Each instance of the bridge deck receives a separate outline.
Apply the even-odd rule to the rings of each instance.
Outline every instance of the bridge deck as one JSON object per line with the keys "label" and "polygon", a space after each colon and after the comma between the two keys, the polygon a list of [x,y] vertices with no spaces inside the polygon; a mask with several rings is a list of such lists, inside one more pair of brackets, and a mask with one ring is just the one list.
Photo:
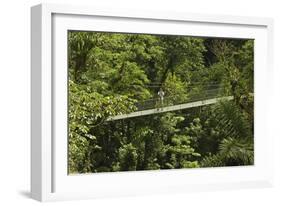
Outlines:
{"label": "bridge deck", "polygon": [[107,122],[108,121],[110,121],[124,119],[129,118],[142,116],[154,114],[167,112],[172,111],[185,109],[189,108],[202,106],[216,103],[221,100],[233,100],[233,96],[229,96],[225,97],[221,97],[203,100],[192,102],[181,104],[170,106],[157,108],[139,111],[134,112],[126,114],[119,115],[108,118]]}

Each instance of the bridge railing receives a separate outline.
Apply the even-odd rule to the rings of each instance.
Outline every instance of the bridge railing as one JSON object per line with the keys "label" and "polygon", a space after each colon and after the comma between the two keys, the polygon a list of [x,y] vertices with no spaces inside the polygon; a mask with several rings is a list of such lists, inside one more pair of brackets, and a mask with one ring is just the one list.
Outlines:
{"label": "bridge railing", "polygon": [[136,110],[139,111],[150,109],[159,108],[168,106],[172,106],[174,105],[187,103],[196,101],[200,101],[221,96],[220,93],[221,88],[214,88],[216,89],[212,89],[205,92],[196,93],[190,94],[190,95],[186,97],[182,97],[178,95],[173,95],[167,96],[163,98],[163,101],[158,97],[153,98],[142,101],[138,101],[135,105],[138,109]]}

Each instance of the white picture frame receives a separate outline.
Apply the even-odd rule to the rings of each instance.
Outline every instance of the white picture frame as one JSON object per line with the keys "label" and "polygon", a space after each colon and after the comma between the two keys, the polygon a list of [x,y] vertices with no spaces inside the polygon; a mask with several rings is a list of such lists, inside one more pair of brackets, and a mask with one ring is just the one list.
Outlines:
{"label": "white picture frame", "polygon": [[[272,70],[273,20],[268,18],[223,16],[219,15],[209,15],[182,13],[165,13],[157,12],[117,10],[105,8],[96,8],[65,5],[47,4],[41,4],[31,8],[31,78],[32,82],[31,88],[31,197],[37,200],[44,201],[78,199],[159,193],[185,192],[192,191],[205,191],[217,189],[232,189],[254,187],[267,187],[273,185],[273,163],[272,158],[273,138],[269,130],[267,115],[267,110],[270,100],[268,90],[272,87],[271,80],[273,76]],[[156,171],[123,172],[83,175],[67,175],[67,168],[67,72],[67,40],[66,35],[68,30],[106,31],[184,35],[238,38],[255,38],[255,166],[216,168],[191,169]]]}

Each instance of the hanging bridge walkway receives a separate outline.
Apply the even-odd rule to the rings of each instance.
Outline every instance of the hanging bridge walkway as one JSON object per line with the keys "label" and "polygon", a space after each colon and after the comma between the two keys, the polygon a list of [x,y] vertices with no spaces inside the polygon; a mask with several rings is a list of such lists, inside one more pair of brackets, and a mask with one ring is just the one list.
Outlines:
{"label": "hanging bridge walkway", "polygon": [[[212,83],[199,84],[204,86],[204,90],[201,90],[201,92],[190,94],[186,97],[181,94],[165,94],[163,98],[159,97],[159,91],[155,98],[148,99],[135,103],[136,111],[130,112],[132,113],[121,114],[114,116],[109,117],[106,121],[111,121],[124,119],[149,115],[167,112],[180,110],[214,104],[220,101],[229,101],[235,98],[232,96],[222,96],[222,89],[224,88],[224,84],[218,83],[214,83],[210,82]],[[152,84],[146,85],[146,87],[151,88],[156,88],[156,90],[160,90],[162,85],[154,83]],[[194,83],[188,87],[190,88],[194,88],[198,86],[197,83]],[[253,93],[248,93],[252,96],[253,96]],[[134,86],[133,84],[129,86]]]}
{"label": "hanging bridge walkway", "polygon": [[[190,94],[186,96],[182,94],[165,94],[163,98],[159,97],[159,92],[154,98],[148,99],[141,101],[135,102],[136,110],[130,113],[113,116],[108,118],[107,121],[110,121],[130,118],[167,112],[185,109],[207,105],[214,104],[222,100],[231,100],[234,98],[231,96],[221,96],[221,90],[224,86],[220,84],[207,84],[208,88],[207,88],[200,92],[196,93]],[[148,85],[148,87],[156,87],[156,89],[159,89],[159,85]]]}
{"label": "hanging bridge walkway", "polygon": [[135,117],[137,117],[154,114],[167,112],[185,109],[189,108],[198,107],[206,105],[214,104],[218,102],[223,100],[226,101],[233,100],[233,96],[228,96],[224,97],[218,97],[207,99],[196,101],[179,104],[168,106],[159,107],[151,109],[147,109],[134,112],[131,113],[118,115],[108,118],[108,122],[109,121],[124,119]]}

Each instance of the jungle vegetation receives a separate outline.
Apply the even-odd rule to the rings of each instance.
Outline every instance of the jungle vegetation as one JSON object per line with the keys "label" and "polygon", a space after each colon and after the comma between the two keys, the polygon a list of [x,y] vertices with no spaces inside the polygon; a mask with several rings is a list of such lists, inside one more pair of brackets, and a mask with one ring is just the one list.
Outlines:
{"label": "jungle vegetation", "polygon": [[[97,32],[69,31],[68,36],[68,69],[69,73],[68,86],[68,116],[69,132],[68,161],[69,173],[85,173],[190,168],[254,165],[254,91],[254,40],[246,39],[209,38],[166,35],[134,34]],[[219,101],[215,104],[185,109],[111,121],[107,120],[113,116],[134,112],[141,109],[161,107],[211,98],[216,96],[232,96],[234,100],[226,101]],[[164,92],[164,105],[159,103],[159,97],[158,93],[161,88]]]}

